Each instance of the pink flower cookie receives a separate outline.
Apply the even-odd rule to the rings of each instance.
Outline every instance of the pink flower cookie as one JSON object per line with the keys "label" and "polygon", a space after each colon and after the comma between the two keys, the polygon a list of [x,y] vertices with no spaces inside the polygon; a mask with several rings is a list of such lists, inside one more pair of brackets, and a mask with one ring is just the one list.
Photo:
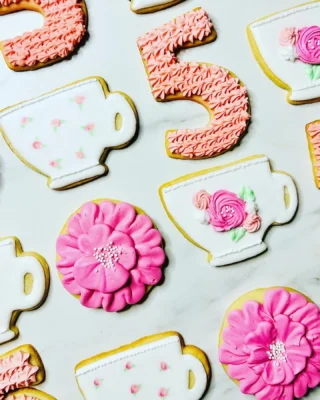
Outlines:
{"label": "pink flower cookie", "polygon": [[133,305],[140,301],[151,288],[159,282],[162,276],[162,269],[165,259],[165,254],[162,248],[162,238],[160,232],[154,228],[151,219],[141,211],[126,203],[105,200],[87,203],[70,218],[57,241],[57,251],[59,258],[57,265],[58,270],[62,277],[62,282],[65,288],[72,294],[80,297],[81,304],[90,308],[98,308],[102,307],[109,312],[119,311],[129,305]]}
{"label": "pink flower cookie", "polygon": [[259,289],[244,296],[236,301],[228,311],[221,331],[219,355],[220,361],[224,366],[229,377],[238,381],[242,393],[254,395],[259,400],[291,400],[305,396],[309,389],[313,388],[320,384],[320,311],[318,307],[302,294],[291,289],[279,288]]}

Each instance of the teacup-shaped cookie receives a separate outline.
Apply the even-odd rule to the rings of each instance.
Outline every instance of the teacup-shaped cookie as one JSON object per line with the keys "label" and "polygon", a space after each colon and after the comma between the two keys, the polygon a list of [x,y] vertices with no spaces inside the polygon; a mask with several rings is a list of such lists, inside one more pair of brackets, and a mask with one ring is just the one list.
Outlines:
{"label": "teacup-shaped cookie", "polygon": [[87,182],[107,172],[107,168],[104,164],[109,149],[119,149],[129,144],[136,132],[136,113],[133,103],[124,93],[116,92],[109,92],[105,81],[99,77],[93,77],[69,85],[63,88],[44,95],[40,97],[9,108],[0,113],[0,127],[6,141],[14,153],[27,165],[48,178],[48,186],[53,189],[63,189]]}
{"label": "teacup-shaped cookie", "polygon": [[165,184],[159,190],[162,202],[169,217],[186,238],[209,254],[208,261],[215,266],[225,265],[241,261],[259,254],[268,248],[263,240],[266,232],[271,224],[284,224],[292,219],[297,209],[298,201],[296,188],[292,178],[283,172],[271,170],[268,157],[260,155],[247,158],[231,164],[201,171],[187,175]]}

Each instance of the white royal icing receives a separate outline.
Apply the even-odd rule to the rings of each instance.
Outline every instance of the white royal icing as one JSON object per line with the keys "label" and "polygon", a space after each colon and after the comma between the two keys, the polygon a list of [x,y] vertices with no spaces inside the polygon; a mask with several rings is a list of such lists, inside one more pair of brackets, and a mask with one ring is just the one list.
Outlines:
{"label": "white royal icing", "polygon": [[132,0],[132,4],[131,6],[132,10],[137,11],[145,8],[154,7],[174,2],[174,0]]}
{"label": "white royal icing", "polygon": [[[291,177],[283,173],[271,171],[268,158],[264,156],[260,156],[253,159],[241,162],[235,165],[211,172],[204,171],[194,178],[187,178],[177,183],[169,183],[162,186],[160,190],[164,204],[174,223],[178,226],[194,241],[212,255],[211,264],[215,266],[220,266],[230,264],[250,258],[264,251],[268,247],[262,240],[269,226],[274,223],[285,223],[291,220],[297,210],[298,199],[295,185]],[[261,228],[256,232],[245,235],[239,242],[231,242],[228,232],[216,232],[211,225],[200,224],[194,217],[194,206],[191,200],[196,192],[204,190],[211,194],[219,190],[225,190],[238,193],[242,185],[246,185],[254,191],[259,209],[259,215],[261,219]],[[286,208],[284,197],[286,187],[290,197],[290,206]]]}
{"label": "white royal icing", "polygon": [[295,101],[306,101],[320,97],[320,80],[311,82],[305,71],[305,64],[302,62],[289,62],[282,57],[293,59],[294,55],[283,49],[280,55],[279,46],[279,37],[282,30],[287,27],[300,27],[316,25],[320,22],[320,2],[315,2],[299,6],[279,13],[261,20],[250,25],[249,28],[252,33],[257,46],[261,55],[265,62],[276,77],[289,86],[293,90],[288,99]]}
{"label": "white royal icing", "polygon": [[[200,400],[207,386],[207,375],[203,365],[198,359],[191,355],[182,355],[180,340],[178,336],[171,336],[148,344],[139,346],[96,361],[77,370],[76,377],[80,388],[86,400],[99,400],[112,399],[131,400],[135,395],[142,400],[155,400],[165,396],[160,396],[161,390],[163,395],[168,393],[168,397],[177,400]],[[192,389],[188,389],[190,369],[195,374],[195,384]],[[130,368],[126,368],[127,364]]]}
{"label": "white royal icing", "polygon": [[[10,324],[13,311],[21,311],[31,309],[35,307],[42,301],[45,291],[45,277],[42,265],[34,256],[25,256],[17,257],[15,240],[11,238],[0,240],[0,344],[13,339],[16,335],[10,328]],[[33,287],[31,293],[27,295],[24,291],[24,276],[29,273],[33,276]]]}
{"label": "white royal icing", "polygon": [[[101,85],[98,79],[89,79],[21,104],[4,111],[0,116],[0,123],[7,138],[14,151],[27,163],[50,178],[49,185],[52,189],[59,189],[105,173],[106,167],[100,164],[100,159],[105,149],[126,145],[136,133],[136,119],[134,111],[125,97],[119,93],[109,93],[106,98]],[[115,121],[117,113],[122,116],[122,126],[120,130],[116,130]]]}

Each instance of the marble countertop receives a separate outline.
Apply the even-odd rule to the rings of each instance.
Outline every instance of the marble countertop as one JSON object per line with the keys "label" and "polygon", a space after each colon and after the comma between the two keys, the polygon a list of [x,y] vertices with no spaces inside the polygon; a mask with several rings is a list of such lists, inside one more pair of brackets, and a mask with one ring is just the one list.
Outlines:
{"label": "marble countertop", "polygon": [[[193,344],[203,349],[209,357],[213,372],[212,383],[205,399],[241,400],[246,398],[225,374],[218,360],[218,334],[226,308],[242,294],[259,287],[287,285],[303,292],[319,304],[320,294],[319,238],[320,194],[314,184],[305,131],[305,124],[319,118],[319,104],[292,106],[285,101],[286,94],[267,78],[253,58],[246,36],[245,28],[248,23],[273,12],[299,3],[298,0],[283,0],[279,2],[247,0],[188,0],[177,6],[151,15],[139,16],[131,12],[127,0],[87,0],[90,23],[88,40],[70,60],[34,72],[14,73],[6,67],[4,60],[0,56],[0,109],[90,75],[100,75],[105,78],[111,89],[124,91],[134,100],[139,113],[140,129],[138,138],[130,147],[110,154],[107,161],[110,171],[108,176],[68,191],[56,192],[47,188],[45,178],[23,165],[0,137],[0,237],[14,235],[20,239],[24,249],[37,251],[47,259],[51,272],[51,288],[46,303],[36,311],[22,314],[19,319],[20,338],[0,347],[0,354],[27,342],[33,344],[42,356],[48,379],[38,387],[59,399],[80,400],[81,396],[74,378],[74,366],[83,359],[133,341],[143,336],[168,330],[176,330],[183,335],[187,344]],[[160,202],[157,188],[163,183],[190,172],[228,163],[247,156],[263,153],[270,158],[274,168],[287,171],[296,179],[300,200],[299,210],[293,222],[285,226],[272,228],[265,239],[269,250],[256,258],[228,267],[214,268],[207,263],[206,254],[186,240],[169,220]],[[165,238],[169,264],[165,271],[165,282],[155,289],[144,303],[118,314],[108,314],[101,310],[86,309],[62,287],[55,266],[55,242],[61,228],[70,214],[88,200],[105,197],[128,201],[144,209],[153,219]],[[234,71],[247,86],[252,104],[252,122],[248,133],[236,149],[217,158],[199,161],[181,161],[168,158],[164,146],[164,136],[167,129],[202,126],[207,120],[206,111],[200,105],[190,102],[157,103],[153,100],[135,41],[138,36],[200,5],[209,12],[219,36],[215,42],[201,47],[182,51],[178,57],[182,60],[215,63]],[[0,40],[42,25],[42,17],[31,11],[1,17]],[[308,395],[309,400],[318,399],[320,392],[319,388]]]}

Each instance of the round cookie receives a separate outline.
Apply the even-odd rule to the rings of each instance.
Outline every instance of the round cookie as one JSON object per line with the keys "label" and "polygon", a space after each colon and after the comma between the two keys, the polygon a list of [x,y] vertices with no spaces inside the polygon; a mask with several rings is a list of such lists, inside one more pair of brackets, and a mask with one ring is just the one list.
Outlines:
{"label": "round cookie", "polygon": [[312,388],[316,387],[320,382],[320,310],[309,298],[294,289],[281,287],[273,287],[265,289],[258,289],[248,293],[236,300],[227,311],[219,337],[219,358],[228,376],[238,384],[242,393],[254,395],[260,400],[277,400],[281,399],[290,400],[303,397]]}
{"label": "round cookie", "polygon": [[57,242],[57,267],[64,287],[73,295],[80,299],[81,304],[90,308],[103,308],[109,312],[116,312],[141,301],[152,287],[159,283],[162,277],[162,268],[165,261],[165,253],[162,247],[162,237],[160,233],[154,226],[151,219],[140,209],[127,203],[109,199],[99,199],[85,204],[70,217],[63,228]]}

